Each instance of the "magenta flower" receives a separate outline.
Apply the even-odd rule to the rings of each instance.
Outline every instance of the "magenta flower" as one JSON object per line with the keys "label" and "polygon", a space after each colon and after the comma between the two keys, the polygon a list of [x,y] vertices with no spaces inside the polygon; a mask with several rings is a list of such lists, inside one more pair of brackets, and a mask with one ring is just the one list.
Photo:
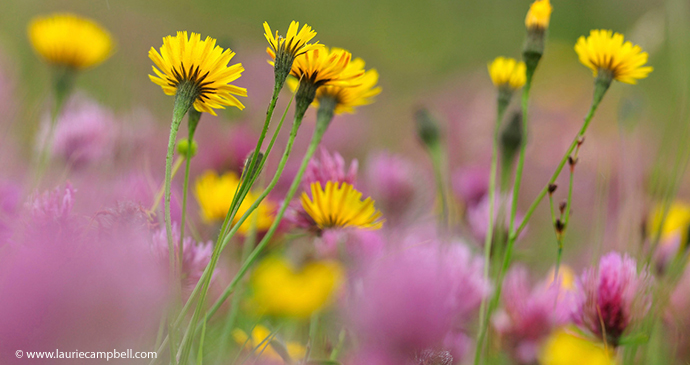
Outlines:
{"label": "magenta flower", "polygon": [[598,337],[614,347],[618,345],[621,338],[625,331],[639,319],[645,316],[651,306],[651,296],[649,292],[651,284],[651,278],[646,268],[638,273],[636,261],[626,254],[622,255],[615,252],[611,252],[602,257],[597,268],[587,268],[578,281],[575,299],[575,311],[572,318],[578,325],[590,331]]}
{"label": "magenta flower", "polygon": [[324,187],[327,181],[341,182],[345,182],[354,186],[357,178],[358,163],[356,159],[351,162],[349,168],[346,168],[345,160],[339,153],[335,152],[331,155],[323,146],[320,150],[320,158],[311,160],[304,174],[302,182],[302,186],[305,191],[310,191],[310,185],[315,182],[320,182]]}
{"label": "magenta flower", "polygon": [[483,298],[490,294],[490,287],[483,277],[481,260],[472,256],[468,248],[461,244],[442,245],[437,243],[409,247],[400,252],[390,253],[375,261],[365,273],[354,294],[354,304],[351,318],[364,343],[369,347],[386,353],[390,359],[413,359],[426,350],[463,352],[463,346],[459,346],[456,335],[468,324]]}
{"label": "magenta flower", "polygon": [[367,185],[371,195],[386,214],[387,219],[392,219],[403,216],[410,209],[413,202],[416,197],[420,174],[410,162],[396,155],[385,153],[378,153],[369,158],[366,171]]}
{"label": "magenta flower", "polygon": [[571,294],[561,289],[560,283],[547,280],[538,284],[531,289],[528,272],[524,267],[516,266],[506,275],[504,288],[502,293],[503,309],[494,316],[493,321],[494,326],[501,335],[506,346],[516,363],[523,364],[531,364],[536,363],[539,350],[543,340],[556,328],[568,323],[571,309]]}
{"label": "magenta flower", "polygon": [[[71,99],[67,104],[56,122],[53,140],[51,144],[51,153],[75,167],[81,167],[93,163],[105,161],[114,157],[114,150],[117,131],[117,123],[113,113],[95,102],[82,96],[78,96]],[[47,115],[44,119],[38,141],[38,147],[39,151],[45,142],[50,124],[50,116]]]}
{"label": "magenta flower", "polygon": [[[190,237],[185,237],[183,242],[182,285],[185,290],[189,293],[195,286],[202,275],[205,268],[210,262],[214,244],[210,241],[198,244]],[[152,246],[153,254],[159,259],[159,261],[167,270],[169,266],[169,253],[166,230],[163,228],[153,233]],[[178,247],[180,236],[180,231],[178,225],[173,225],[172,234],[175,252],[178,252]]]}

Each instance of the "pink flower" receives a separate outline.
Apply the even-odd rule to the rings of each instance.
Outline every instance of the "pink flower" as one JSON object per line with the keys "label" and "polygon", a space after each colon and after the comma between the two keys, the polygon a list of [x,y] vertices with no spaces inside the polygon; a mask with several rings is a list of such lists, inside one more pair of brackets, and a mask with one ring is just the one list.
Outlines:
{"label": "pink flower", "polygon": [[[209,241],[205,243],[198,244],[190,237],[185,237],[183,242],[182,285],[185,290],[190,292],[198,282],[211,259],[213,248],[213,243]],[[167,270],[169,266],[169,251],[166,231],[164,227],[153,234],[152,245],[153,252],[163,267]],[[175,252],[179,252],[179,248],[180,231],[178,225],[173,225],[172,235]]]}
{"label": "pink flower", "polygon": [[416,198],[420,174],[410,162],[397,155],[385,153],[379,153],[374,155],[368,160],[366,172],[367,186],[372,196],[385,213],[387,219],[404,216],[404,214],[410,210],[412,204]]}
{"label": "pink flower", "polygon": [[[449,334],[454,334],[468,324],[483,298],[490,294],[490,285],[483,279],[481,259],[473,257],[467,247],[461,244],[442,245],[434,243],[410,247],[398,253],[391,253],[372,263],[362,278],[361,285],[356,285],[352,319],[363,343],[369,347],[386,353],[393,358],[413,358],[428,349],[447,351],[459,349],[455,340],[449,341]],[[447,345],[453,348],[443,348]]]}
{"label": "pink flower", "polygon": [[[99,233],[97,226],[72,226],[69,218],[73,201],[72,190],[68,187],[38,196],[29,204],[30,212],[28,225],[15,225],[16,244],[5,247],[0,254],[0,297],[5,298],[0,303],[0,364],[22,363],[14,355],[15,350],[32,351],[53,351],[57,349],[80,349],[91,351],[110,351],[114,348],[131,348],[141,352],[153,345],[141,339],[153,338],[162,314],[167,296],[167,276],[150,252],[147,236],[130,234],[115,237]],[[137,228],[122,224],[117,231],[142,232]],[[33,241],[36,237],[42,238],[41,242]]]}
{"label": "pink flower", "polygon": [[[53,139],[51,145],[51,155],[59,157],[75,167],[79,167],[113,158],[117,128],[117,123],[112,112],[93,101],[78,95],[69,101],[56,121]],[[50,123],[50,116],[45,116],[38,141],[38,149],[41,149],[46,140]]]}
{"label": "pink flower", "polygon": [[587,268],[578,281],[575,299],[575,311],[572,317],[576,323],[594,334],[614,347],[618,345],[622,335],[637,320],[645,316],[651,306],[651,296],[649,292],[651,284],[651,278],[646,268],[638,273],[635,260],[627,255],[611,252],[601,258],[598,269],[594,268]]}
{"label": "pink flower", "polygon": [[302,186],[305,191],[310,191],[310,185],[315,182],[320,182],[324,187],[327,181],[341,182],[345,182],[354,186],[357,178],[358,163],[356,159],[351,162],[348,169],[342,156],[336,152],[330,154],[323,146],[320,150],[320,158],[311,160],[304,174],[302,182]]}
{"label": "pink flower", "polygon": [[544,281],[531,288],[530,287],[528,271],[524,267],[516,266],[506,276],[504,288],[502,293],[503,311],[498,312],[493,319],[493,323],[498,332],[502,335],[503,340],[511,355],[518,364],[531,364],[536,362],[539,349],[542,341],[548,337],[552,330],[567,323],[570,315],[570,295],[561,289],[560,283]]}

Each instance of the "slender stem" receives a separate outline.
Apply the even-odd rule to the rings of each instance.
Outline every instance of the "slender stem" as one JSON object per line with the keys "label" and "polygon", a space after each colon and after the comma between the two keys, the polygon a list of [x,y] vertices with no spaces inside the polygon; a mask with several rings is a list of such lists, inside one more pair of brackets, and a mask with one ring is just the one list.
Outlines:
{"label": "slender stem", "polygon": [[[504,275],[511,262],[514,244],[521,231],[523,230],[537,206],[548,192],[549,185],[554,184],[559,175],[571,154],[587,130],[593,117],[611,82],[611,78],[601,72],[596,80],[593,100],[589,111],[580,130],[561,160],[556,170],[529,209],[518,229],[513,229],[514,223],[514,216],[516,209],[518,189],[519,189],[519,176],[517,171],[516,176],[513,205],[511,216],[510,233],[505,254],[503,258],[503,263],[496,282],[496,291],[492,303],[489,310],[496,307],[500,298]],[[523,121],[527,121],[527,115],[526,111],[528,96],[524,94],[529,91],[528,87],[523,93]],[[521,153],[520,160],[524,161],[524,144]],[[531,82],[529,76],[526,86]],[[518,167],[521,173],[521,164],[519,163]],[[528,123],[524,123],[525,129]]]}
{"label": "slender stem", "polygon": [[[308,163],[316,148],[313,139],[304,158],[309,158],[303,164],[285,198],[284,203],[276,216],[273,223],[261,241],[243,264],[238,273],[233,280],[233,288],[256,259],[262,250],[267,244],[275,232],[297,188]],[[285,150],[283,158],[280,163],[279,168],[281,174],[285,164],[290,154],[295,137],[300,126],[306,110],[313,100],[315,88],[308,101],[298,99],[298,103],[295,114],[295,118],[288,143]],[[185,338],[189,336],[184,346],[182,354],[182,359],[186,359],[186,353],[185,348],[189,348],[191,344],[191,336],[188,335],[196,328],[196,322],[203,307],[210,280],[210,275],[207,275],[197,307],[185,334]],[[217,247],[219,252],[221,251],[238,230],[243,221],[235,223],[228,235],[223,238],[223,243]],[[315,137],[320,130],[323,129],[316,144],[317,146],[326,128],[318,128],[320,124],[317,119],[317,126],[314,133]],[[219,255],[214,255],[209,265],[210,273],[215,267]],[[257,206],[258,199],[242,217],[250,215]],[[279,178],[278,171],[274,179]],[[331,118],[334,113],[331,111]]]}
{"label": "slender stem", "polygon": [[[238,282],[246,273],[271,238],[275,232],[289,204],[300,185],[303,175],[331,120],[333,115],[333,111],[328,112],[328,110],[321,112],[324,108],[324,100],[321,100],[321,106],[317,120],[316,127],[307,151],[303,158],[300,168],[292,183],[288,192],[286,195],[280,210],[276,216],[272,225],[267,232],[262,240],[252,252],[224,292],[209,311],[207,316],[212,316],[220,307],[227,298],[233,291]],[[251,211],[251,207],[240,220],[239,224],[245,220]]]}
{"label": "slender stem", "polygon": [[[494,135],[492,143],[492,149],[491,166],[489,184],[489,210],[488,225],[484,245],[484,276],[485,280],[489,281],[490,271],[490,265],[494,228],[494,212],[496,188],[496,179],[498,164],[498,150],[500,131],[500,127],[503,116],[508,105],[509,99],[499,97],[497,109],[497,117],[494,129]],[[477,364],[481,356],[485,337],[488,330],[488,322],[484,319],[488,315],[486,306],[487,304],[486,298],[483,297],[480,308],[480,325],[475,354],[475,364]]]}
{"label": "slender stem", "polygon": [[193,138],[202,113],[193,108],[190,108],[188,116],[188,147],[185,159],[185,172],[183,184],[183,195],[181,216],[180,223],[180,234],[178,246],[178,252],[179,259],[178,264],[181,270],[183,263],[183,259],[184,251],[183,244],[185,236],[185,230],[187,206],[188,189],[189,179],[191,160],[193,156]]}

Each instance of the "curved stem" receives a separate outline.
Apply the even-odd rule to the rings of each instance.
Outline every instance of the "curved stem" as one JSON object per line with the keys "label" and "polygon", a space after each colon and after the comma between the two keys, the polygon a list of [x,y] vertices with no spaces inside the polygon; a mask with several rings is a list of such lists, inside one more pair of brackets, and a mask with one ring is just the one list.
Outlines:
{"label": "curved stem", "polygon": [[191,160],[193,153],[193,139],[195,131],[202,113],[192,108],[189,112],[188,119],[188,147],[185,159],[185,172],[183,184],[183,195],[181,216],[180,223],[180,234],[178,246],[178,254],[179,258],[178,265],[182,271],[183,260],[184,251],[183,244],[185,236],[185,230],[187,206],[188,188],[190,170]]}

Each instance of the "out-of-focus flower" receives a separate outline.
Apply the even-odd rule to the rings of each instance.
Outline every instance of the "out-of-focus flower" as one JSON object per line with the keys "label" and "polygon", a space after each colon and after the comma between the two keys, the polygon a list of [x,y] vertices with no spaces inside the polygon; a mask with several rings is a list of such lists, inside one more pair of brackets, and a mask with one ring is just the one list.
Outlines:
{"label": "out-of-focus flower", "polygon": [[[490,292],[490,286],[483,276],[483,265],[481,259],[473,257],[468,248],[461,244],[442,245],[434,243],[409,248],[397,253],[393,253],[373,262],[363,275],[361,285],[355,289],[351,318],[363,341],[369,348],[384,352],[389,357],[399,360],[430,349],[450,351],[459,349],[455,340],[449,340],[449,335],[460,329],[469,322],[482,301]],[[455,361],[462,362],[461,358],[452,353]]]}
{"label": "out-of-focus flower", "polygon": [[337,262],[329,260],[309,262],[298,269],[285,259],[277,257],[269,257],[258,264],[251,276],[250,283],[252,290],[252,297],[251,301],[257,312],[271,315],[301,318],[307,318],[313,313],[326,307],[332,300],[344,280],[344,273],[342,267]]}
{"label": "out-of-focus flower", "polygon": [[[55,127],[53,141],[51,145],[51,155],[59,157],[76,167],[99,162],[113,157],[114,147],[117,132],[115,118],[112,112],[93,101],[82,97],[77,97],[68,102],[63,111],[59,116]],[[38,135],[37,146],[38,150],[45,145],[51,123],[50,116],[46,115],[43,121],[41,131]]]}
{"label": "out-of-focus flower", "polygon": [[455,171],[452,176],[451,183],[452,188],[457,197],[463,200],[463,201],[467,207],[478,205],[488,192],[489,180],[489,169],[482,167],[472,167],[470,168],[465,168]]}
{"label": "out-of-focus flower", "polygon": [[277,343],[286,349],[291,359],[303,359],[306,353],[306,348],[297,342],[289,341],[283,344],[278,340],[277,336],[264,326],[260,325],[256,325],[253,329],[250,337],[245,332],[240,329],[233,329],[232,334],[233,338],[238,345],[245,346],[246,351],[255,351],[255,354],[268,361],[273,362],[278,362],[282,363],[283,359],[273,347],[273,344]]}
{"label": "out-of-focus flower", "polygon": [[539,363],[543,365],[579,365],[583,364],[594,365],[616,365],[615,351],[607,350],[603,343],[596,343],[582,337],[574,333],[575,331],[567,328],[563,328],[553,333],[546,342],[539,356]]}
{"label": "out-of-focus flower", "polygon": [[308,215],[312,218],[319,229],[354,227],[370,229],[380,229],[384,223],[380,220],[381,214],[374,206],[374,202],[370,197],[362,201],[361,198],[362,194],[347,183],[340,183],[328,181],[324,189],[319,181],[311,184],[311,200],[305,191],[301,198],[302,206]]}
{"label": "out-of-focus flower", "polygon": [[512,58],[498,57],[488,65],[488,71],[494,85],[500,89],[507,89],[516,90],[521,88],[526,83],[526,74],[525,76],[526,68],[525,63],[521,61],[519,62]]}
{"label": "out-of-focus flower", "polygon": [[497,313],[493,319],[495,327],[502,337],[505,345],[516,362],[522,364],[532,364],[536,362],[542,343],[554,329],[567,323],[571,310],[568,296],[563,295],[564,291],[559,282],[553,282],[553,275],[544,282],[537,284],[534,288],[530,288],[529,278],[527,270],[519,266],[514,268],[507,274],[502,294],[503,306],[503,311]]}
{"label": "out-of-focus flower", "polygon": [[[221,176],[217,175],[214,171],[208,171],[197,179],[195,186],[195,195],[201,209],[201,215],[207,222],[221,221],[225,219],[233,199],[240,183],[239,177],[233,172],[228,172]],[[257,208],[239,228],[238,233],[245,234],[249,232],[255,219],[257,231],[265,231],[273,223],[275,207],[274,203],[268,200],[263,200]],[[250,191],[242,202],[232,223],[236,224],[258,198],[258,194]]]}
{"label": "out-of-focus flower", "polygon": [[[466,218],[475,238],[481,242],[483,242],[485,236],[488,228],[490,205],[489,195],[487,194],[481,199],[477,205],[467,207]],[[509,194],[502,197],[500,194],[496,194],[494,206],[499,208],[502,201],[505,205],[505,207],[510,207],[512,203],[512,195]],[[507,229],[510,222],[509,214],[505,214],[504,219],[505,219],[503,227]],[[521,224],[523,218],[521,213],[519,211],[516,217],[516,223],[517,225]],[[495,208],[494,211],[494,223],[498,219],[499,211]]]}
{"label": "out-of-focus flower", "polygon": [[114,45],[110,34],[96,22],[73,14],[65,13],[58,13],[47,16],[36,17],[30,23],[28,28],[29,38],[35,51],[48,62],[57,66],[62,66],[74,69],[83,69],[98,65],[107,59],[112,53]]}
{"label": "out-of-focus flower", "polygon": [[665,208],[663,204],[657,205],[652,211],[648,219],[646,228],[649,241],[654,242],[658,237],[659,243],[655,253],[654,251],[654,261],[658,270],[662,273],[668,264],[680,253],[687,247],[688,241],[688,235],[690,228],[690,205],[679,201],[675,201],[668,207],[668,211],[664,217]]}
{"label": "out-of-focus flower", "polygon": [[[3,314],[0,319],[0,362],[6,365],[25,361],[14,356],[15,349],[87,349],[91,351],[108,351],[114,348],[135,348],[143,345],[142,338],[153,338],[166,301],[166,272],[162,270],[150,253],[146,237],[140,235],[137,240],[120,240],[102,239],[85,229],[73,232],[57,220],[54,225],[31,224],[27,227],[17,226],[18,230],[40,230],[40,233],[16,234],[19,239],[16,245],[4,249],[0,259],[0,297],[13,299],[0,301],[0,309]],[[56,213],[62,216],[72,201],[59,203],[49,198],[32,204],[33,215],[28,219],[35,221]],[[37,236],[48,237],[42,244],[29,244],[20,238]]]}
{"label": "out-of-focus flower", "polygon": [[537,29],[544,30],[548,28],[551,14],[553,9],[551,5],[549,0],[536,0],[530,7],[525,20],[525,24],[528,30],[531,29]]}
{"label": "out-of-focus flower", "polygon": [[616,347],[625,331],[646,315],[651,305],[651,296],[650,292],[651,278],[646,269],[638,273],[635,260],[627,255],[611,252],[602,257],[597,268],[589,268],[585,270],[577,284],[577,290],[575,296],[575,311],[572,316],[576,323],[591,332],[611,346]]}
{"label": "out-of-focus flower", "polygon": [[624,36],[618,33],[614,33],[610,30],[591,30],[589,37],[580,36],[575,46],[575,50],[579,57],[580,62],[591,69],[595,77],[605,77],[609,79],[614,79],[621,82],[631,84],[636,84],[638,79],[646,78],[653,68],[649,66],[644,66],[648,60],[648,56],[647,52],[643,52],[639,45],[633,45],[630,41],[624,42]]}
{"label": "out-of-focus flower", "polygon": [[381,206],[387,217],[394,216],[399,217],[404,215],[409,209],[415,198],[416,189],[415,182],[419,175],[416,172],[413,164],[399,156],[386,153],[381,153],[371,156],[367,163],[366,175],[368,191],[370,191],[372,196],[377,198],[377,202]]}
{"label": "out-of-focus flower", "polygon": [[380,231],[353,229],[343,229],[339,230],[326,230],[322,234],[315,242],[315,247],[320,256],[327,257],[337,257],[342,247],[344,252],[357,263],[364,264],[368,263],[377,258],[383,253],[385,243]]}
{"label": "out-of-focus flower", "polygon": [[320,148],[321,155],[319,159],[313,158],[309,163],[302,179],[302,185],[304,190],[309,190],[312,183],[319,182],[324,186],[329,181],[340,183],[344,182],[351,185],[355,184],[357,177],[358,163],[356,159],[352,161],[348,169],[346,169],[345,161],[339,153],[335,152],[331,154],[324,148]]}
{"label": "out-of-focus flower", "polygon": [[11,235],[13,226],[21,207],[22,197],[22,190],[19,184],[11,181],[0,181],[0,247],[4,244],[6,239]]}
{"label": "out-of-focus flower", "polygon": [[74,195],[75,191],[71,184],[67,183],[64,188],[58,187],[51,191],[46,191],[41,194],[37,194],[30,198],[27,206],[31,213],[31,217],[34,223],[41,225],[53,223],[62,224],[66,224],[70,216],[74,202]]}
{"label": "out-of-focus flower", "polygon": [[[210,241],[198,244],[190,237],[185,237],[183,241],[183,252],[181,274],[182,285],[185,290],[191,291],[197,283],[211,259],[214,244]],[[153,253],[160,259],[160,263],[167,269],[169,264],[169,250],[165,228],[153,233],[152,246]],[[180,230],[176,225],[172,225],[172,235],[175,252],[179,251]]]}
{"label": "out-of-focus flower", "polygon": [[241,110],[245,107],[235,96],[247,96],[247,89],[229,84],[241,76],[244,69],[240,63],[228,66],[229,61],[236,55],[229,49],[224,49],[216,45],[216,40],[210,37],[202,41],[200,34],[192,32],[190,38],[185,30],[184,32],[177,32],[177,36],[167,36],[163,38],[163,45],[160,49],[160,53],[152,47],[149,52],[149,57],[156,65],[151,67],[157,76],[148,75],[151,81],[160,86],[167,95],[176,95],[179,90],[184,90],[194,101],[194,107],[198,111],[216,115],[214,109],[223,109],[227,106],[234,106]]}

